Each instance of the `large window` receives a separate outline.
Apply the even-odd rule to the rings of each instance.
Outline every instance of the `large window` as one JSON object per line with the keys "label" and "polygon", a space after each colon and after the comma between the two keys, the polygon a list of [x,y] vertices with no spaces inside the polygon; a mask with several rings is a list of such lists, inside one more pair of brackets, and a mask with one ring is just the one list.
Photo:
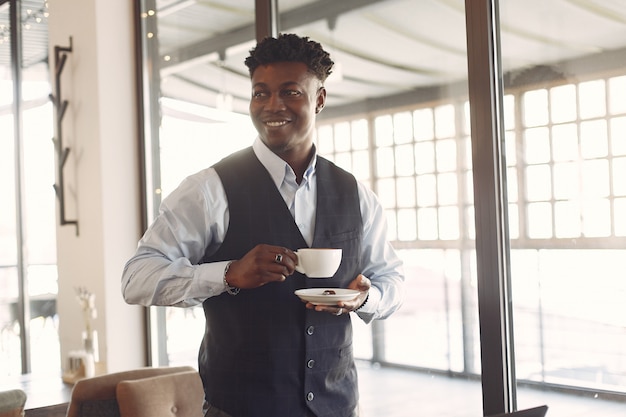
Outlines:
{"label": "large window", "polygon": [[[56,308],[57,282],[55,230],[54,159],[52,108],[49,98],[50,90],[47,61],[47,8],[44,1],[0,1],[0,196],[0,343],[0,375],[15,375],[24,372],[44,373],[57,372],[61,368]],[[17,62],[13,46],[17,38],[21,40],[15,44],[22,45],[19,55],[23,58]]]}
{"label": "large window", "polygon": [[626,295],[626,284],[622,276],[626,261],[624,221],[626,221],[624,179],[626,155],[626,106],[624,100],[626,72],[619,70],[618,75],[588,74],[584,80],[573,82],[560,76],[535,83],[526,89],[515,88],[506,98],[508,187],[515,310],[515,334],[518,378],[557,385],[575,386],[590,390],[626,392],[626,373],[624,348],[626,344],[626,307],[622,301]]}
{"label": "large window", "polygon": [[[612,75],[571,83],[548,79],[540,89],[536,83],[509,88],[504,98],[509,221],[515,335],[516,373],[519,381],[603,392],[625,392],[626,307],[623,302],[626,289],[622,272],[626,266],[624,188],[626,152],[626,75]],[[385,354],[374,358],[371,348],[362,344],[360,354],[376,361],[459,372],[477,373],[480,369],[473,262],[471,244],[473,211],[466,103],[438,104],[320,125],[318,129],[319,151],[373,185],[389,213],[392,239],[408,265],[409,289],[408,301],[399,314],[402,319],[389,320],[384,330]],[[465,256],[451,248],[453,244],[470,248]],[[454,126],[461,126],[461,134],[455,135]]]}
{"label": "large window", "polygon": [[[370,342],[358,345],[358,355],[376,362],[431,369],[462,374],[480,374],[480,364],[475,273],[473,268],[474,258],[471,164],[466,101],[443,98],[439,101],[421,104],[387,113],[374,114],[352,120],[322,123],[318,129],[318,146],[321,153],[354,174],[363,182],[372,186],[387,211],[390,238],[404,260],[407,278],[407,297],[404,306],[393,318],[375,326],[375,336],[367,338],[371,328],[355,323],[360,334]],[[372,349],[372,340],[384,340],[377,350]]]}

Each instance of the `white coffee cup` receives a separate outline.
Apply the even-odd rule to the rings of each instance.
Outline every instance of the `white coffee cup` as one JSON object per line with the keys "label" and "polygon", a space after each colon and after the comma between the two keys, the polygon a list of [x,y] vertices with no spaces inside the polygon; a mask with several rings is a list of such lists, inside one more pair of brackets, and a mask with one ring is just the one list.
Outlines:
{"label": "white coffee cup", "polygon": [[296,270],[310,278],[329,278],[333,276],[339,267],[342,256],[342,249],[322,248],[304,248],[298,250],[295,252],[298,257],[298,265],[296,266]]}

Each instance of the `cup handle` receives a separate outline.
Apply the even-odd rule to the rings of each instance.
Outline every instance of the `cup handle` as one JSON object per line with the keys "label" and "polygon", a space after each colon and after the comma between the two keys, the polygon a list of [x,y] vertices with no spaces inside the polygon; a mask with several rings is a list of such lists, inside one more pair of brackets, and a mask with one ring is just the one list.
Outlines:
{"label": "cup handle", "polygon": [[[300,273],[305,274],[305,272],[302,266],[298,263],[295,267],[295,270]],[[298,255],[298,251],[294,251],[297,257]]]}

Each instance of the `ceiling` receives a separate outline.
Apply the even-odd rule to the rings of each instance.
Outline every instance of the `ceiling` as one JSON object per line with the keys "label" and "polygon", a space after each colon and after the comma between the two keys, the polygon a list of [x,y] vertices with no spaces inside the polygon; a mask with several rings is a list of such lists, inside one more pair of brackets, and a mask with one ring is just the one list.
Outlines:
{"label": "ceiling", "polygon": [[[467,77],[464,0],[277,0],[280,16],[279,30],[307,36],[323,44],[340,67],[340,76],[327,80],[328,100],[326,109],[356,109],[360,105],[406,96],[419,89],[454,84],[463,85]],[[247,113],[249,93],[249,76],[243,62],[254,42],[254,0],[156,0],[157,32],[162,94],[167,97],[212,107],[216,106],[221,93],[231,94],[233,111]],[[508,0],[502,3],[500,13],[503,69],[510,71],[609,53],[626,55],[626,3],[622,0]],[[26,66],[45,61],[47,55],[46,20],[43,0],[23,0],[23,17],[30,26],[23,29]],[[8,27],[8,6],[0,4],[0,42]],[[6,41],[0,44],[0,70],[8,65],[9,49]]]}
{"label": "ceiling", "polygon": [[[326,114],[334,108],[353,109],[365,102],[371,103],[409,95],[417,89],[453,84],[465,85],[467,75],[464,0],[279,0],[280,31],[305,35],[323,44],[341,68],[341,81],[327,80],[328,100]],[[216,103],[218,92],[232,93],[234,111],[247,112],[249,92],[249,77],[243,62],[254,42],[254,2],[247,0],[158,0],[158,26],[162,64],[162,90],[164,95],[202,104]],[[626,4],[621,0],[507,0],[500,9],[503,67],[508,71],[555,63],[624,48],[626,44]]]}
{"label": "ceiling", "polygon": [[[24,67],[29,67],[42,62],[46,62],[48,53],[47,48],[47,9],[44,5],[44,0],[21,0],[22,6],[22,11],[23,57]],[[1,75],[5,70],[5,68],[10,68],[10,28],[11,30],[9,0],[0,0],[0,79],[5,78]]]}

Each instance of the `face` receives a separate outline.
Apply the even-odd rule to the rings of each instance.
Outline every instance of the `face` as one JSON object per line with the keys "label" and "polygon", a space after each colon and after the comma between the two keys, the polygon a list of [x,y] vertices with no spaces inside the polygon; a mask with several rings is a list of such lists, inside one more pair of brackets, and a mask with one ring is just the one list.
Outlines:
{"label": "face", "polygon": [[309,72],[306,64],[298,62],[280,62],[258,67],[252,75],[252,95],[250,103],[250,113],[252,121],[259,134],[261,140],[275,153],[283,157],[296,157],[308,158],[313,141],[315,124],[315,116],[325,104],[326,92],[317,78]]}

